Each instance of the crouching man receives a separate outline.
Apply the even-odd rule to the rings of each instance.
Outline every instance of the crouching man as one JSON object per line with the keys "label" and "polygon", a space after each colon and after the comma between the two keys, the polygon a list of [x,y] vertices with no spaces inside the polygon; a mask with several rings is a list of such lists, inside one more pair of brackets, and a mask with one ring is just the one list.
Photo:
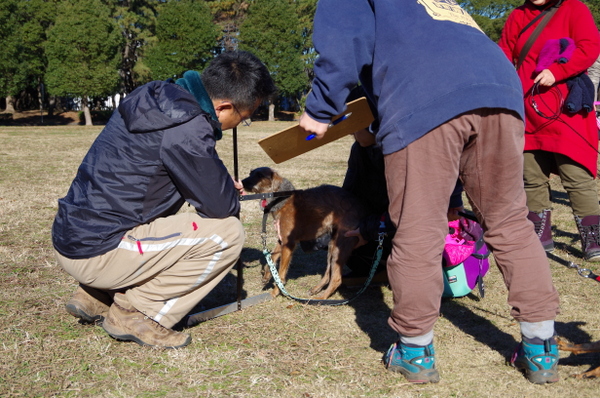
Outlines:
{"label": "crouching man", "polygon": [[[245,51],[223,53],[215,58],[203,72],[188,71],[177,81],[154,81],[138,88],[123,100],[86,155],[66,196],[60,200],[52,231],[53,242],[59,264],[81,284],[66,306],[67,311],[84,322],[100,321],[108,334],[118,340],[134,341],[141,345],[175,348],[184,347],[191,342],[191,335],[171,330],[231,269],[239,257],[244,241],[244,231],[238,218],[240,183],[232,179],[215,150],[216,141],[222,137],[222,130],[230,129],[251,116],[260,103],[275,94],[275,86],[266,67],[253,55]],[[186,201],[194,207],[196,212],[177,212]]]}

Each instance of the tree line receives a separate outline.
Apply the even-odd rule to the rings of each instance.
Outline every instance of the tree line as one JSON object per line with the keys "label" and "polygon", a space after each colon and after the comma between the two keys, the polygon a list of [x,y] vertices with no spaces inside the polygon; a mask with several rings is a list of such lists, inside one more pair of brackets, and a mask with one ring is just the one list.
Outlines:
{"label": "tree line", "polygon": [[[275,106],[296,110],[300,109],[312,79],[312,66],[317,55],[312,44],[312,22],[318,0],[0,0],[0,95],[6,112],[44,108],[50,113],[69,109],[78,100],[88,125],[92,123],[90,109],[101,109],[117,95],[126,95],[145,82],[179,77],[187,70],[202,70],[215,55],[227,50],[241,49],[253,52],[267,65],[280,91],[278,100],[269,107],[272,120]],[[522,4],[524,0],[460,0],[460,4],[468,11],[491,39],[497,41],[509,11]],[[600,0],[586,0],[598,23],[600,19]]]}

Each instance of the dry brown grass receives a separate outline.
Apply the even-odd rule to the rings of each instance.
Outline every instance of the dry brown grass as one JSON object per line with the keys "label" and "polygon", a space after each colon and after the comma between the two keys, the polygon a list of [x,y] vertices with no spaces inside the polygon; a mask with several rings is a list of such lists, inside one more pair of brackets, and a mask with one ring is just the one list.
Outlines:
{"label": "dry brown grass", "polygon": [[[600,364],[599,355],[570,356],[563,352],[559,368],[563,380],[556,385],[534,386],[504,363],[519,339],[518,325],[509,317],[505,287],[495,266],[486,277],[488,295],[482,300],[471,297],[445,301],[435,330],[437,357],[442,380],[438,385],[408,385],[401,376],[386,371],[379,360],[395,336],[386,324],[392,298],[388,287],[371,287],[353,305],[338,307],[305,306],[281,297],[189,328],[195,340],[183,350],[158,350],[112,340],[99,326],[79,325],[63,308],[77,284],[56,265],[50,240],[50,229],[58,198],[64,196],[77,167],[101,127],[66,126],[41,128],[0,127],[0,396],[59,397],[315,397],[598,397],[599,380],[576,380],[568,376]],[[300,189],[324,183],[341,184],[351,139],[346,138],[277,166],[257,146],[256,140],[290,125],[286,122],[259,122],[239,130],[240,176],[257,166],[274,166]],[[600,339],[600,311],[596,308],[600,283],[582,278],[559,262],[551,261],[553,276],[561,294],[562,312],[557,320],[557,331],[571,341],[582,342]],[[244,202],[241,217],[247,231],[247,242],[242,258],[245,268],[244,291],[247,297],[261,293],[259,271],[261,262],[260,215],[256,202]],[[557,257],[579,262],[600,272],[599,267],[579,261],[579,243],[566,196],[557,183],[555,210]],[[295,253],[288,288],[294,295],[303,296],[319,277],[325,261],[321,252],[313,255]],[[201,306],[205,308],[235,300],[235,270]],[[217,149],[233,173],[231,134],[227,133]],[[342,288],[333,298],[349,297],[354,291]]]}

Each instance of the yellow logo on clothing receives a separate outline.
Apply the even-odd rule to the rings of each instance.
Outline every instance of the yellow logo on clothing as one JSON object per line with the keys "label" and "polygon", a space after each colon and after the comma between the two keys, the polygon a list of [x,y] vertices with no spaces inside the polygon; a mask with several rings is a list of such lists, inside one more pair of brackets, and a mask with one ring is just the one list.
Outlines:
{"label": "yellow logo on clothing", "polygon": [[473,19],[470,14],[463,10],[457,2],[453,0],[417,0],[417,3],[423,5],[429,15],[436,20],[449,21],[466,25],[473,27],[481,31],[481,29]]}

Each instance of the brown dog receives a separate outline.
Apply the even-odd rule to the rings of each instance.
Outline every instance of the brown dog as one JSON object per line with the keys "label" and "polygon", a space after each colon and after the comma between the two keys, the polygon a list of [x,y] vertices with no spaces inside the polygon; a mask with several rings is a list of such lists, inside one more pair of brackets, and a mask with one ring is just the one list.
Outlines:
{"label": "brown dog", "polygon": [[[557,338],[557,343],[560,350],[566,351],[570,351],[576,355],[586,353],[595,353],[600,352],[600,341],[593,342],[589,343],[579,344],[575,344],[569,343],[561,339]],[[586,372],[573,376],[580,379],[589,378],[600,377],[600,366]]]}
{"label": "brown dog", "polygon": [[[272,254],[273,263],[280,259],[279,274],[284,284],[294,248],[298,242],[312,240],[328,233],[332,236],[328,248],[328,258],[326,271],[322,279],[310,292],[311,296],[323,291],[316,299],[327,299],[341,285],[342,269],[358,241],[358,237],[344,237],[346,232],[357,228],[364,212],[360,201],[349,192],[339,187],[328,185],[322,185],[317,187],[294,192],[291,196],[267,199],[266,208],[273,217],[278,227],[280,241]],[[260,193],[294,191],[293,185],[271,168],[261,167],[251,171],[250,175],[242,181],[244,188],[247,192]],[[268,265],[263,268],[263,283],[268,283],[272,276]],[[280,292],[276,286],[271,293],[275,298]]]}

